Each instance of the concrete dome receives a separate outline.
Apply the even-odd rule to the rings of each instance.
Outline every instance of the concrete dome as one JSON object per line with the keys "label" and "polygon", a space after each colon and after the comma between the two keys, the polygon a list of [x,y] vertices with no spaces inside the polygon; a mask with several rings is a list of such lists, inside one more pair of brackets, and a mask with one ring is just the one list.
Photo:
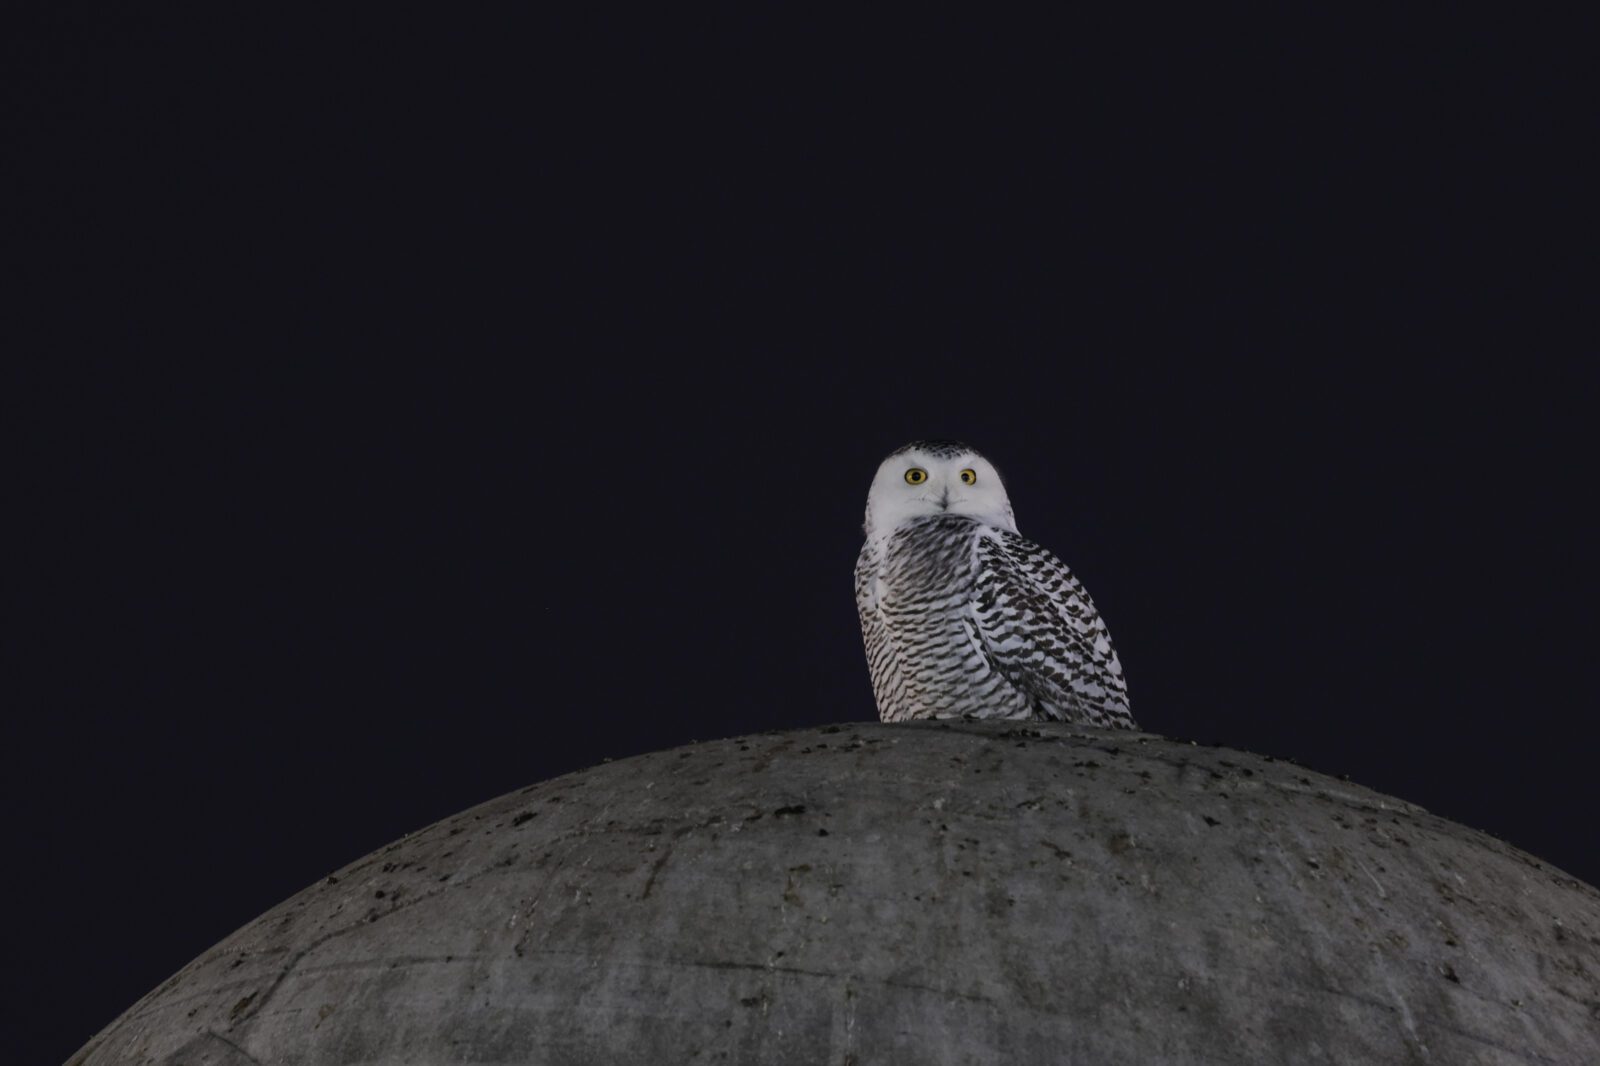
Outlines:
{"label": "concrete dome", "polygon": [[1503,843],[1396,800],[1271,759],[1140,735],[1026,723],[927,723],[895,726],[856,724],[711,742],[608,764],[525,788],[408,836],[296,895],[204,954],[93,1038],[72,1063],[901,1063],[1600,1063],[1600,894]]}

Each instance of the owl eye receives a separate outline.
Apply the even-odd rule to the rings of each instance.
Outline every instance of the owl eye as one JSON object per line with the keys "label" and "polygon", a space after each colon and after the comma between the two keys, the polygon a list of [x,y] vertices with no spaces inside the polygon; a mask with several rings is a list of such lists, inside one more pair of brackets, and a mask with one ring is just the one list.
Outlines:
{"label": "owl eye", "polygon": [[968,485],[975,484],[977,477],[976,472],[972,469],[968,468],[961,471],[959,475],[961,481]]}
{"label": "owl eye", "polygon": [[921,484],[927,480],[928,475],[926,471],[920,468],[909,468],[905,474],[905,479],[908,484],[915,485]]}

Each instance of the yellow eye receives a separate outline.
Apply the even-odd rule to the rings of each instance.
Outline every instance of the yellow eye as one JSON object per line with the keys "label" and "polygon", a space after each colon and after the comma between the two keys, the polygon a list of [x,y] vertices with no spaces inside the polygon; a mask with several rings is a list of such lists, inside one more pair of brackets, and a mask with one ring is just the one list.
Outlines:
{"label": "yellow eye", "polygon": [[911,468],[906,471],[905,475],[905,479],[908,484],[917,485],[924,483],[928,476],[926,471],[920,468]]}
{"label": "yellow eye", "polygon": [[976,472],[972,469],[968,468],[961,471],[959,475],[961,481],[968,485],[975,484],[977,477]]}

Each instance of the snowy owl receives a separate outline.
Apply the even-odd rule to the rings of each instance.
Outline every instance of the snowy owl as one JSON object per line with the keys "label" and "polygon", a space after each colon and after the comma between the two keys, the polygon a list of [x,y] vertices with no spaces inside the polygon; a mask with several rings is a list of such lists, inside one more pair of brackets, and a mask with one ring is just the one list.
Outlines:
{"label": "snowy owl", "polygon": [[856,597],[874,694],[882,721],[951,717],[1059,720],[1089,725],[1134,728],[1121,666],[1106,627],[1081,583],[1056,556],[1018,533],[1006,489],[992,464],[969,446],[955,441],[919,441],[904,446],[882,461],[869,492],[864,527],[866,538],[855,569]]}

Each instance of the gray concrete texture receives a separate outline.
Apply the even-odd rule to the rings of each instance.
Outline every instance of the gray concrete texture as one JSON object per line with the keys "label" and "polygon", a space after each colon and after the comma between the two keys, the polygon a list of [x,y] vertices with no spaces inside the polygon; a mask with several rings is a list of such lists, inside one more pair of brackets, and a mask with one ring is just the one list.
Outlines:
{"label": "gray concrete texture", "polygon": [[1082,1063],[1600,1063],[1600,893],[1498,840],[1385,796],[1280,761],[1144,735],[1041,724],[961,723],[854,724],[709,742],[603,765],[525,788],[414,833],[310,887],[226,939],[131,1008],[71,1059],[72,1064],[615,1063]]}

